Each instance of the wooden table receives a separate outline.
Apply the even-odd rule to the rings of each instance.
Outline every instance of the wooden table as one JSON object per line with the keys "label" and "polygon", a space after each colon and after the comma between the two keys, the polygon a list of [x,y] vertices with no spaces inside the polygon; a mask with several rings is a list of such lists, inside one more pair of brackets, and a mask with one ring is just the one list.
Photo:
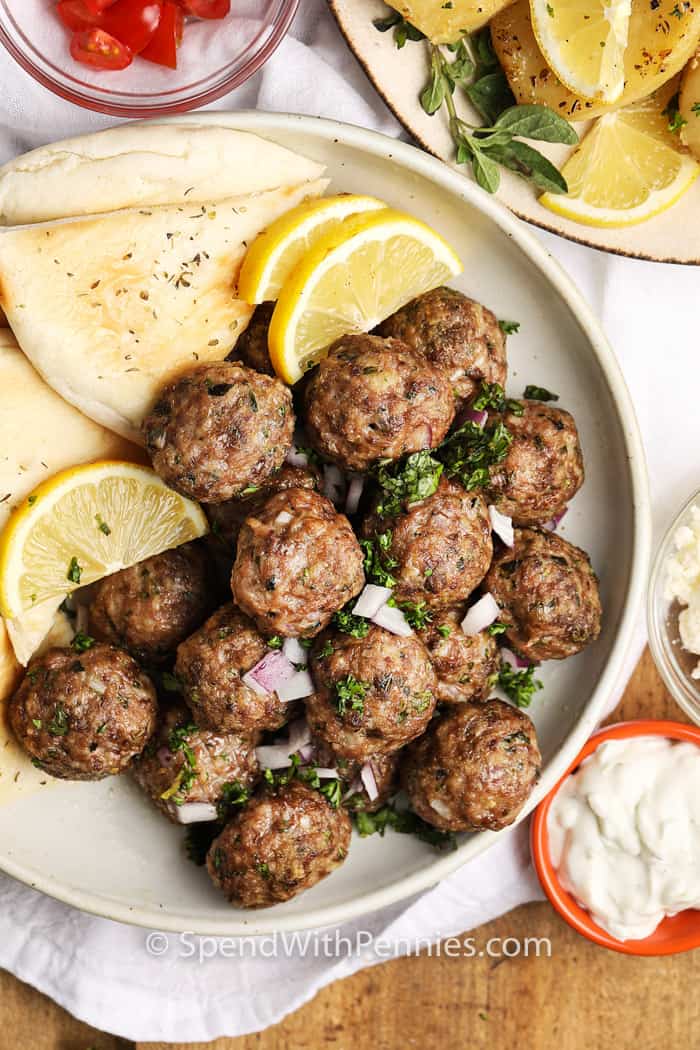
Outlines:
{"label": "wooden table", "polygon": [[[697,993],[697,958],[694,953],[667,959],[634,959],[596,948],[566,926],[546,903],[528,904],[473,932],[481,943],[492,937],[545,937],[551,940],[551,958],[480,959],[417,957],[389,962],[324,989],[310,1004],[265,1033],[234,1039],[222,1039],[208,1045],[216,1050],[287,1050],[399,1050],[439,1046],[440,1050],[589,1050],[690,1050],[700,1018],[700,997]],[[0,1050],[163,1050],[174,1045],[182,1050],[194,1044],[136,1044],[97,1032],[78,1022],[41,995],[6,973],[0,973]],[[647,652],[641,661],[613,718],[664,717],[680,720],[684,717],[666,692]]]}

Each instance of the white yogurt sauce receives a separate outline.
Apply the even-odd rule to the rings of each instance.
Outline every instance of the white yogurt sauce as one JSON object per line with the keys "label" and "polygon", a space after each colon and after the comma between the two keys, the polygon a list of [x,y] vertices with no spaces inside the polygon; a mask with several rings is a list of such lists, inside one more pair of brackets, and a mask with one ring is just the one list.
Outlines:
{"label": "white yogurt sauce", "polygon": [[619,940],[638,939],[651,935],[663,918],[685,909],[700,907],[700,749],[691,743],[671,741],[662,737],[653,736],[604,741],[563,784],[549,809],[548,824],[550,855],[562,885],[589,911],[595,922]]}
{"label": "white yogurt sauce", "polygon": [[[674,552],[667,557],[665,566],[666,578],[664,591],[666,599],[670,601],[676,600],[686,607],[679,613],[678,624],[682,647],[691,653],[700,656],[700,507],[696,505],[691,507],[688,523],[681,526],[675,531],[673,538]],[[695,678],[700,678],[700,662],[691,674]]]}

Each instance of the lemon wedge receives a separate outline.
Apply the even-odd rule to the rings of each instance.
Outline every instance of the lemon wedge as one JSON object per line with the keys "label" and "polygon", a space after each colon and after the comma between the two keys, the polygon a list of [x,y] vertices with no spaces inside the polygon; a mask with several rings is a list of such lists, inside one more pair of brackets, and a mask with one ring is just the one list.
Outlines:
{"label": "lemon wedge", "polygon": [[377,210],[387,206],[373,197],[348,194],[306,201],[283,215],[260,234],[248,249],[242,265],[238,281],[238,296],[250,305],[277,299],[283,285],[303,257],[317,240],[353,214]]}
{"label": "lemon wedge", "polygon": [[200,506],[172,491],[151,469],[121,461],[105,461],[64,470],[38,487],[11,516],[0,538],[0,613],[9,620],[20,617],[31,609],[165,550],[204,535],[209,528]]}
{"label": "lemon wedge", "polygon": [[562,83],[571,91],[583,98],[613,102],[621,96],[625,85],[624,56],[628,40],[632,0],[535,0],[530,0],[532,25],[538,44],[548,64]]}
{"label": "lemon wedge", "polygon": [[388,208],[370,214],[351,217],[319,240],[305,256],[283,287],[273,314],[268,337],[271,361],[278,375],[287,383],[294,384],[319,360],[332,342],[343,334],[368,331],[419,294],[436,287],[463,271],[462,264],[452,248],[438,233],[416,218]]}
{"label": "lemon wedge", "polygon": [[543,194],[539,201],[551,211],[577,222],[598,227],[622,227],[641,223],[671,207],[690,187],[700,172],[700,165],[688,155],[680,151],[678,138],[668,130],[669,116],[662,111],[670,94],[668,88],[643,101],[600,117],[562,168],[570,191],[565,195]]}

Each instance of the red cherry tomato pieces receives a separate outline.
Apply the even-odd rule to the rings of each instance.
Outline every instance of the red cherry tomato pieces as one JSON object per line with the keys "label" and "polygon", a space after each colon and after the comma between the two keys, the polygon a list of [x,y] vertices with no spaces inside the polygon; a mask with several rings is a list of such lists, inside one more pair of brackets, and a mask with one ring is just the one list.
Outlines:
{"label": "red cherry tomato pieces", "polygon": [[171,68],[177,68],[177,50],[183,38],[185,15],[206,19],[222,19],[231,12],[231,0],[57,0],[56,9],[57,16],[71,32],[70,53],[75,60],[102,70],[125,69],[139,53],[146,60]]}
{"label": "red cherry tomato pieces", "polygon": [[72,57],[79,62],[104,70],[122,70],[131,64],[133,56],[129,48],[114,37],[100,28],[93,28],[74,33],[71,42],[70,49]]}

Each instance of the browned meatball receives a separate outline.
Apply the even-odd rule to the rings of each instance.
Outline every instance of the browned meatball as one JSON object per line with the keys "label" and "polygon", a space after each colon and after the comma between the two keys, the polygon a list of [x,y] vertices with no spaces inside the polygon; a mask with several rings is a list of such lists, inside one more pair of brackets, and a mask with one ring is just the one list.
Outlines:
{"label": "browned meatball", "polygon": [[399,749],[424,731],[432,716],[436,702],[436,677],[424,645],[416,635],[400,637],[373,625],[364,639],[330,631],[317,641],[312,652],[311,665],[315,691],[307,700],[307,719],[313,733],[327,743],[335,754],[361,763],[377,755],[386,755]]}
{"label": "browned meatball", "polygon": [[554,533],[536,528],[515,529],[515,544],[513,549],[507,548],[497,555],[483,585],[495,598],[501,609],[499,619],[507,625],[505,636],[514,649],[530,660],[564,659],[575,654],[599,637],[601,622],[601,606],[597,579],[586,553]]}
{"label": "browned meatball", "polygon": [[434,620],[419,633],[426,646],[438,679],[437,696],[439,701],[450,702],[480,701],[486,698],[497,677],[499,666],[498,646],[496,640],[486,631],[473,635],[465,635],[460,626],[465,614],[464,606],[435,613]]}
{"label": "browned meatball", "polygon": [[452,707],[432,724],[428,732],[407,749],[401,771],[402,786],[407,793],[411,807],[424,820],[445,831],[498,830],[512,823],[529,797],[539,777],[541,761],[534,725],[526,714],[504,702],[493,699],[481,704],[467,703]]}
{"label": "browned meatball", "polygon": [[97,643],[79,653],[72,647],[51,649],[31,662],[23,682],[9,702],[9,722],[18,740],[37,765],[51,776],[71,780],[98,780],[123,771],[134,757],[142,751],[155,728],[157,707],[155,690],[150,680],[133,658],[124,651],[105,644]]}
{"label": "browned meatball", "polygon": [[219,503],[236,497],[252,485],[259,485],[282,464],[291,444],[294,426],[291,392],[280,381],[234,363],[222,362],[198,366],[164,388],[143,425],[146,445],[155,470],[172,487],[187,497],[204,502]]}
{"label": "browned meatball", "polygon": [[493,551],[491,528],[486,502],[478,492],[465,490],[460,484],[442,477],[434,495],[410,507],[407,512],[395,517],[384,517],[374,514],[364,522],[363,533],[369,538],[389,535],[380,548],[380,559],[395,579],[394,597],[400,601],[418,602],[425,601],[431,608],[445,608],[466,600],[484,577],[491,562]]}
{"label": "browned meatball", "polygon": [[239,606],[254,619],[264,635],[280,634],[286,637],[313,636],[329,622],[334,612],[360,592],[364,584],[363,554],[347,517],[337,513],[329,500],[313,491],[296,488],[273,495],[258,513],[246,519],[239,536],[238,548],[231,581],[234,598]]}
{"label": "browned meatball", "polygon": [[275,302],[266,302],[257,306],[247,327],[238,339],[232,352],[227,360],[241,360],[244,364],[258,372],[273,376],[275,375],[268,351],[268,332]]}
{"label": "browned meatball", "polygon": [[217,806],[224,796],[226,788],[250,790],[259,778],[259,768],[255,752],[256,736],[214,732],[200,729],[193,724],[191,712],[183,705],[177,705],[165,713],[142,755],[134,761],[131,771],[138,784],[169,819],[180,823],[180,806],[199,803]]}
{"label": "browned meatball", "polygon": [[512,441],[505,459],[491,468],[488,497],[502,513],[511,517],[519,525],[544,523],[561,513],[584,482],[584,464],[576,424],[568,412],[538,401],[526,400],[517,403],[522,407],[522,415],[508,409],[502,416],[489,413],[489,425],[502,421],[512,436]]}
{"label": "browned meatball", "polygon": [[265,641],[251,621],[232,604],[228,604],[212,615],[200,629],[178,647],[175,673],[182,686],[184,699],[191,710],[198,725],[205,729],[222,732],[249,733],[264,729],[277,729],[286,723],[293,711],[292,706],[281,702],[275,693],[258,693],[243,682],[243,676],[270,651]]}
{"label": "browned meatball", "polygon": [[246,908],[267,907],[290,899],[315,885],[341,865],[346,858],[350,843],[351,825],[347,813],[341,808],[333,809],[321,793],[296,780],[274,792],[265,791],[245,805],[213,842],[207,857],[207,868],[214,883],[234,905]]}
{"label": "browned meatball", "polygon": [[476,395],[483,381],[497,383],[505,387],[507,371],[505,337],[496,317],[489,309],[452,288],[440,287],[418,297],[382,323],[377,330],[381,335],[399,339],[441,368],[448,378],[456,396],[461,401],[470,400]]}
{"label": "browned meatball", "polygon": [[320,487],[320,474],[315,468],[302,468],[285,464],[253,491],[236,499],[217,504],[207,505],[204,509],[209,520],[214,537],[234,553],[241,527],[246,517],[258,514],[271,495],[292,488],[304,488],[318,491]]}
{"label": "browned meatball", "polygon": [[441,371],[397,340],[385,340],[369,335],[347,335],[336,341],[309,380],[305,396],[306,428],[311,444],[325,457],[347,470],[364,471],[380,460],[395,460],[406,454],[437,446],[445,436],[453,420],[455,407],[450,385]]}
{"label": "browned meatball", "polygon": [[203,620],[211,608],[211,590],[206,555],[197,544],[187,544],[174,550],[169,550],[107,577],[97,584],[89,612],[90,631],[96,638],[127,649],[138,659],[149,664],[161,664]]}

